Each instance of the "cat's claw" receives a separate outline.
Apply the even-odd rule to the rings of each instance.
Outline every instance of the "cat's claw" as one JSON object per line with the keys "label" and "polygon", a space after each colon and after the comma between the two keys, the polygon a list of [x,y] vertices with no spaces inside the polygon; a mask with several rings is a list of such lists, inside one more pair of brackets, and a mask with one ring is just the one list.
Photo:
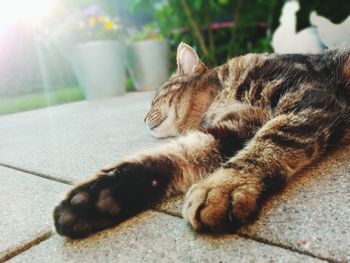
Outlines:
{"label": "cat's claw", "polygon": [[225,169],[221,169],[208,178],[192,186],[186,194],[183,209],[183,217],[196,231],[207,229],[217,232],[234,230],[238,227],[248,222],[256,215],[258,208],[257,202],[260,191],[260,186],[255,180],[249,181],[246,177],[232,176],[232,172]]}

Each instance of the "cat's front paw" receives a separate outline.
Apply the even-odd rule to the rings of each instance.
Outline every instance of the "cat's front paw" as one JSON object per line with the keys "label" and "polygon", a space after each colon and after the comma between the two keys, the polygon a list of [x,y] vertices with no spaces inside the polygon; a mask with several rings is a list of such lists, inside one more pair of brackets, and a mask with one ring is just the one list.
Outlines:
{"label": "cat's front paw", "polygon": [[88,189],[81,188],[83,189],[76,189],[76,194],[72,194],[60,203],[54,210],[54,222],[57,233],[72,238],[82,238],[87,236],[93,232],[112,226],[117,222],[118,214],[121,210],[120,206],[114,198],[108,188],[101,190],[100,194],[93,193]]}
{"label": "cat's front paw", "polygon": [[120,175],[111,173],[110,175],[106,174],[90,181],[74,187],[67,195],[65,199],[53,210],[54,222],[57,233],[72,238],[82,238],[87,236],[93,232],[109,227],[117,223],[123,214],[122,202],[120,202],[114,192],[121,180]]}
{"label": "cat's front paw", "polygon": [[71,238],[82,238],[87,236],[92,233],[112,226],[140,211],[150,206],[162,196],[170,179],[165,172],[170,167],[167,167],[167,160],[160,161],[149,161],[130,163],[126,162],[119,165],[114,169],[107,171],[102,170],[96,178],[75,187],[68,193],[66,197],[54,210],[53,214],[56,231],[61,235],[67,236]]}
{"label": "cat's front paw", "polygon": [[195,230],[209,229],[215,231],[225,231],[234,229],[246,223],[256,215],[258,210],[258,199],[261,192],[261,186],[260,181],[252,176],[246,175],[230,169],[221,169],[208,178],[192,186],[186,194],[183,209],[183,218],[190,223]]}

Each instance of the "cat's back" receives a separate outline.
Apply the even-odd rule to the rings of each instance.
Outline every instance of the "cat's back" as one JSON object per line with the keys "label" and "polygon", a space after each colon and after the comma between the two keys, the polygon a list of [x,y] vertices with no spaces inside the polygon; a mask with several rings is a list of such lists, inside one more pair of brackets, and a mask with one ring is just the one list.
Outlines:
{"label": "cat's back", "polygon": [[226,101],[236,100],[255,105],[275,107],[282,96],[289,92],[294,92],[304,85],[309,84],[315,85],[323,88],[335,93],[346,93],[350,92],[350,47],[330,50],[321,54],[249,54],[231,59],[225,64],[217,68],[219,78],[224,88],[217,100]]}

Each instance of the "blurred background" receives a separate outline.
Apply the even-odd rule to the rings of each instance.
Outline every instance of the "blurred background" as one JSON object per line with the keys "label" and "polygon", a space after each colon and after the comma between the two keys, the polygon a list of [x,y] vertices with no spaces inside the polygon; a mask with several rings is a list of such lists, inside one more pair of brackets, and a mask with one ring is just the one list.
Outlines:
{"label": "blurred background", "polygon": [[[272,40],[274,31],[279,27],[282,8],[288,1],[278,0],[206,0],[58,0],[0,0],[0,115],[82,100],[94,100],[140,90],[157,89],[175,69],[175,55],[177,45],[182,41],[192,45],[208,67],[224,63],[228,58],[250,52],[273,52]],[[328,23],[338,24],[344,22],[350,14],[350,1],[340,0],[299,0],[299,10],[295,10],[295,26],[294,34],[312,26],[309,18],[312,11],[328,19]],[[326,48],[325,42],[319,43],[321,49]],[[282,35],[282,40],[289,41],[288,36]]]}

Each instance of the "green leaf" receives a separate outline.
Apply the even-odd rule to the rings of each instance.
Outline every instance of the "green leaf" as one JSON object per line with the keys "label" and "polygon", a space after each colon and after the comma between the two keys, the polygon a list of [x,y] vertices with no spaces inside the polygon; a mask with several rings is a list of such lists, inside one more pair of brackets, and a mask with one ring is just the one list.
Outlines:
{"label": "green leaf", "polygon": [[219,0],[218,2],[223,5],[227,5],[228,4],[228,0]]}

